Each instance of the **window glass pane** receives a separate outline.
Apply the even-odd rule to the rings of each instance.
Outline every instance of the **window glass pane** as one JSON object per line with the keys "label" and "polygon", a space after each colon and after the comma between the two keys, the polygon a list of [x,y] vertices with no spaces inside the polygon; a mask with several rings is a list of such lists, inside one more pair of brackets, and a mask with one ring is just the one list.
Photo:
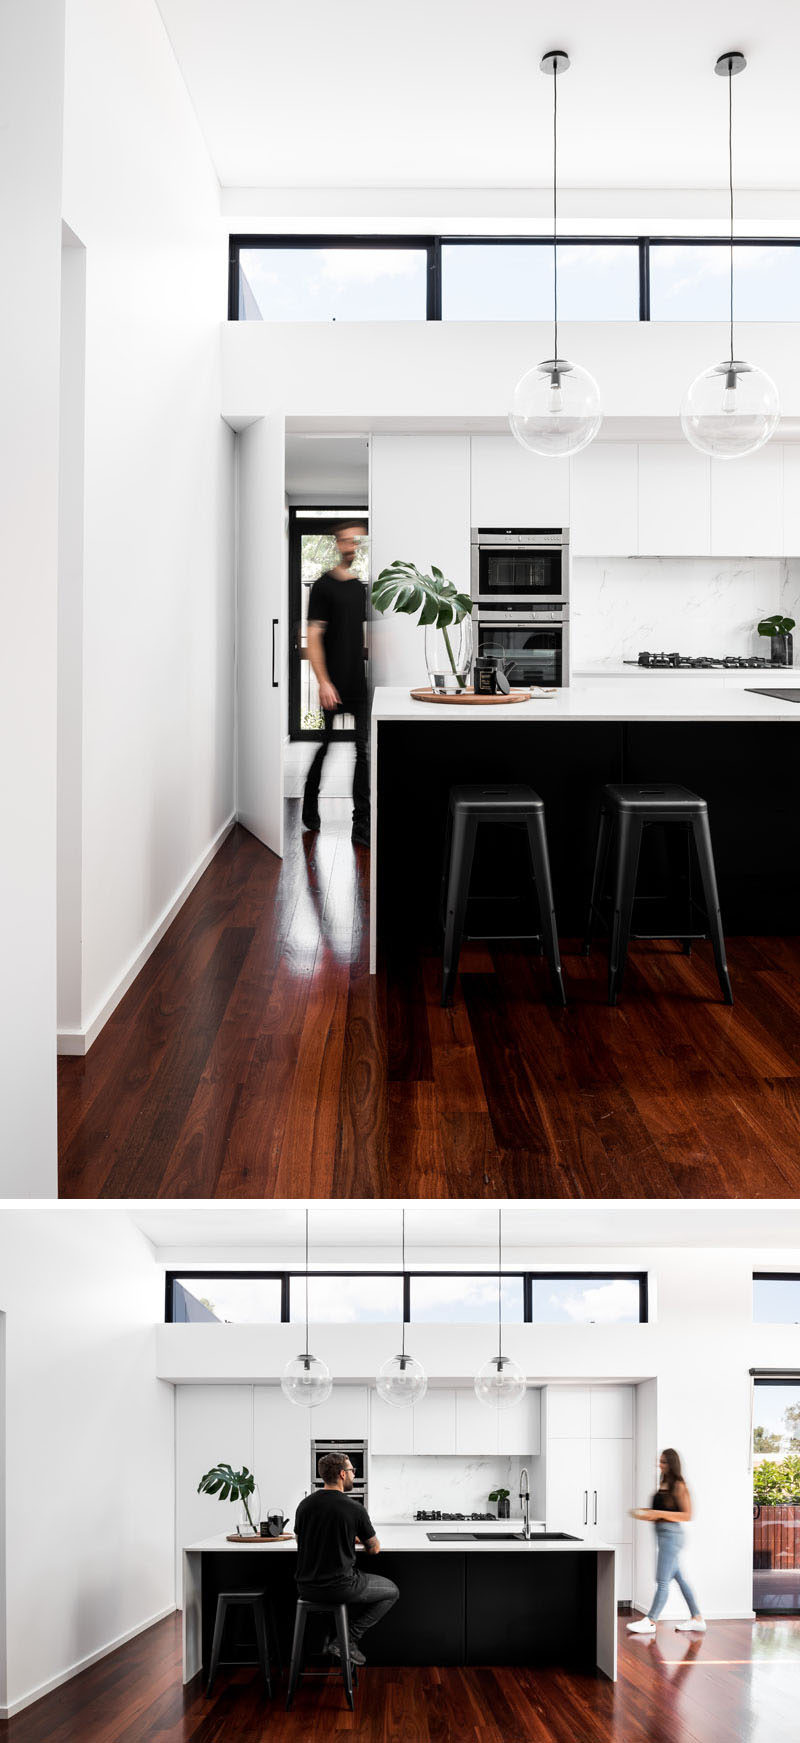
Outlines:
{"label": "window glass pane", "polygon": [[800,1278],[774,1277],[753,1279],[753,1316],[756,1323],[783,1323],[800,1324]]}
{"label": "window glass pane", "polygon": [[[363,1276],[311,1275],[309,1279],[309,1318],[312,1323],[370,1323],[401,1322],[403,1309],[402,1280],[399,1276]],[[290,1280],[290,1317],[293,1322],[303,1321],[305,1314],[305,1278],[293,1275]]]}
{"label": "window glass pane", "polygon": [[[553,312],[553,253],[551,244],[488,244],[442,245],[442,319],[465,320],[551,320]],[[629,244],[563,244],[558,249],[559,317],[565,320],[638,320],[639,303],[637,246]]]}
{"label": "window glass pane", "polygon": [[363,321],[425,319],[427,303],[427,254],[425,249],[359,248],[243,248],[240,252],[239,319],[290,322]]}
{"label": "window glass pane", "polygon": [[230,1278],[199,1278],[177,1279],[173,1280],[173,1323],[188,1323],[216,1321],[234,1323],[281,1323],[281,1284],[278,1278],[241,1277]]}
{"label": "window glass pane", "polygon": [[[796,1458],[800,1455],[800,1381],[768,1382],[756,1380],[754,1391],[754,1432],[753,1453],[756,1466],[768,1459],[791,1457]],[[792,1472],[800,1486],[800,1469]]]}
{"label": "window glass pane", "polygon": [[[728,320],[730,253],[726,245],[650,244],[650,306],[652,319]],[[734,247],[734,311],[736,320],[769,321],[796,321],[800,316],[800,246],[775,247],[755,245]]]}
{"label": "window glass pane", "polygon": [[599,1277],[594,1279],[574,1278],[534,1278],[532,1287],[534,1323],[611,1324],[640,1323],[640,1293],[638,1279]]}
{"label": "window glass pane", "polygon": [[[410,1317],[412,1321],[428,1323],[496,1323],[498,1312],[498,1286],[496,1276],[439,1276],[412,1276],[410,1283],[411,1298]],[[502,1309],[504,1323],[523,1323],[523,1285],[522,1278],[510,1276],[502,1280]]]}

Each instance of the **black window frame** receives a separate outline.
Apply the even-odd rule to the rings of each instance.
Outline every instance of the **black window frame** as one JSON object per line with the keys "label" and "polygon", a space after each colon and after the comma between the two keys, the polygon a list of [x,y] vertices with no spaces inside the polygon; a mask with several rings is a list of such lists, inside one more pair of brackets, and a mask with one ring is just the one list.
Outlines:
{"label": "black window frame", "polygon": [[[239,267],[241,249],[289,249],[354,248],[419,250],[427,253],[427,280],[426,321],[442,321],[442,246],[490,246],[499,248],[524,245],[553,248],[553,237],[547,234],[495,236],[473,235],[341,235],[337,233],[298,234],[244,233],[231,232],[229,236],[228,321],[239,321]],[[729,239],[720,235],[559,235],[558,246],[626,246],[638,250],[639,322],[651,321],[651,251],[660,247],[730,247]],[[800,237],[735,236],[734,247],[800,248]]]}
{"label": "black window frame", "polygon": [[[595,1270],[503,1270],[503,1278],[521,1279],[523,1284],[523,1324],[544,1324],[548,1322],[533,1321],[533,1283],[541,1281],[636,1281],[639,1286],[639,1324],[649,1324],[649,1298],[648,1275],[647,1271]],[[290,1280],[305,1277],[303,1270],[270,1270],[216,1269],[208,1267],[202,1269],[168,1269],[165,1274],[165,1324],[177,1323],[173,1320],[173,1283],[191,1279],[220,1280],[245,1279],[249,1281],[281,1281],[281,1323],[290,1323]],[[403,1313],[406,1324],[436,1323],[411,1320],[411,1285],[414,1278],[442,1277],[497,1280],[497,1270],[465,1270],[452,1271],[408,1269],[372,1270],[312,1270],[308,1276],[346,1280],[357,1278],[403,1278]]]}

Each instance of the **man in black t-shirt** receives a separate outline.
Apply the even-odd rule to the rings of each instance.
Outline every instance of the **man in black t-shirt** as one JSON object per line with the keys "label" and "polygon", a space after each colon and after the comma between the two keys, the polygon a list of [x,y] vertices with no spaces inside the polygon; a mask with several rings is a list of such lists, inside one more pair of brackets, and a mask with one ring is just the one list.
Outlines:
{"label": "man in black t-shirt", "polygon": [[[399,1597],[398,1589],[392,1580],[359,1569],[356,1564],[356,1539],[372,1557],[380,1552],[380,1545],[365,1506],[348,1496],[354,1481],[354,1469],[347,1454],[332,1452],[322,1457],[319,1468],[325,1486],[298,1504],[294,1527],[297,1540],[297,1563],[296,1580],[300,1597],[316,1603],[347,1603],[352,1662],[360,1666],[366,1662],[358,1644],[364,1632],[381,1620]],[[337,1640],[328,1639],[325,1650],[332,1656],[340,1656]]]}
{"label": "man in black t-shirt", "polygon": [[318,802],[323,764],[332,735],[336,713],[341,709],[354,717],[356,758],[354,771],[352,839],[355,844],[370,846],[370,808],[368,758],[369,708],[365,669],[363,625],[366,619],[366,586],[351,572],[364,527],[341,527],[335,535],[339,559],[337,566],[321,575],[311,587],[308,611],[308,656],[319,686],[320,703],[324,717],[324,738],[313,760],[306,779],[302,810],[302,825],[311,831],[320,829]]}

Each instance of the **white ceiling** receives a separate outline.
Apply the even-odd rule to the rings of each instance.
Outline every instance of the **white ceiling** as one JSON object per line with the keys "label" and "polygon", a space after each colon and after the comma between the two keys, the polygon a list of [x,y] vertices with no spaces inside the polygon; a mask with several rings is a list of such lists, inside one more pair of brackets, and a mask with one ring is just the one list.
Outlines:
{"label": "white ceiling", "polygon": [[[800,1206],[768,1202],[648,1202],[503,1201],[505,1250],[523,1247],[663,1246],[773,1248],[800,1249]],[[305,1205],[298,1201],[240,1205],[151,1205],[125,1211],[156,1248],[241,1249],[298,1251],[303,1241]],[[401,1200],[312,1201],[308,1204],[312,1259],[324,1249],[357,1247],[366,1265],[378,1249],[391,1248],[395,1257],[401,1234]],[[449,1250],[471,1248],[491,1251],[496,1241],[498,1201],[405,1201],[407,1246],[412,1250],[431,1249],[445,1263]]]}
{"label": "white ceiling", "polygon": [[569,51],[573,67],[559,82],[561,176],[565,189],[721,188],[727,179],[727,86],[712,70],[719,53],[741,48],[750,65],[734,85],[736,180],[741,189],[800,187],[800,131],[796,123],[800,7],[790,0],[672,0],[668,6],[642,5],[641,0],[549,0],[534,6],[527,0],[404,0],[404,5],[376,5],[374,0],[309,0],[294,6],[279,0],[157,0],[223,187],[508,188],[547,185],[551,160],[551,88],[537,68],[542,52],[557,46]]}

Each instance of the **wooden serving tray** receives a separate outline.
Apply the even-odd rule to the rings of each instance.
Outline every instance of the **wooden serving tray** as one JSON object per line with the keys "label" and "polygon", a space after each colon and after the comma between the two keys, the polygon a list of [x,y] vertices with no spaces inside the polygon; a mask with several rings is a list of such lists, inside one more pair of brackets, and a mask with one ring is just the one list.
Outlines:
{"label": "wooden serving tray", "polygon": [[248,1536],[241,1536],[237,1534],[226,1534],[226,1541],[234,1543],[266,1545],[286,1541],[293,1540],[294,1533],[283,1533],[276,1537]]}
{"label": "wooden serving tray", "polygon": [[447,694],[429,689],[411,689],[410,694],[412,699],[429,702],[463,705],[503,705],[530,700],[530,692],[526,690],[511,690],[508,695],[496,694],[476,694],[473,687],[465,687],[465,689],[455,694]]}

